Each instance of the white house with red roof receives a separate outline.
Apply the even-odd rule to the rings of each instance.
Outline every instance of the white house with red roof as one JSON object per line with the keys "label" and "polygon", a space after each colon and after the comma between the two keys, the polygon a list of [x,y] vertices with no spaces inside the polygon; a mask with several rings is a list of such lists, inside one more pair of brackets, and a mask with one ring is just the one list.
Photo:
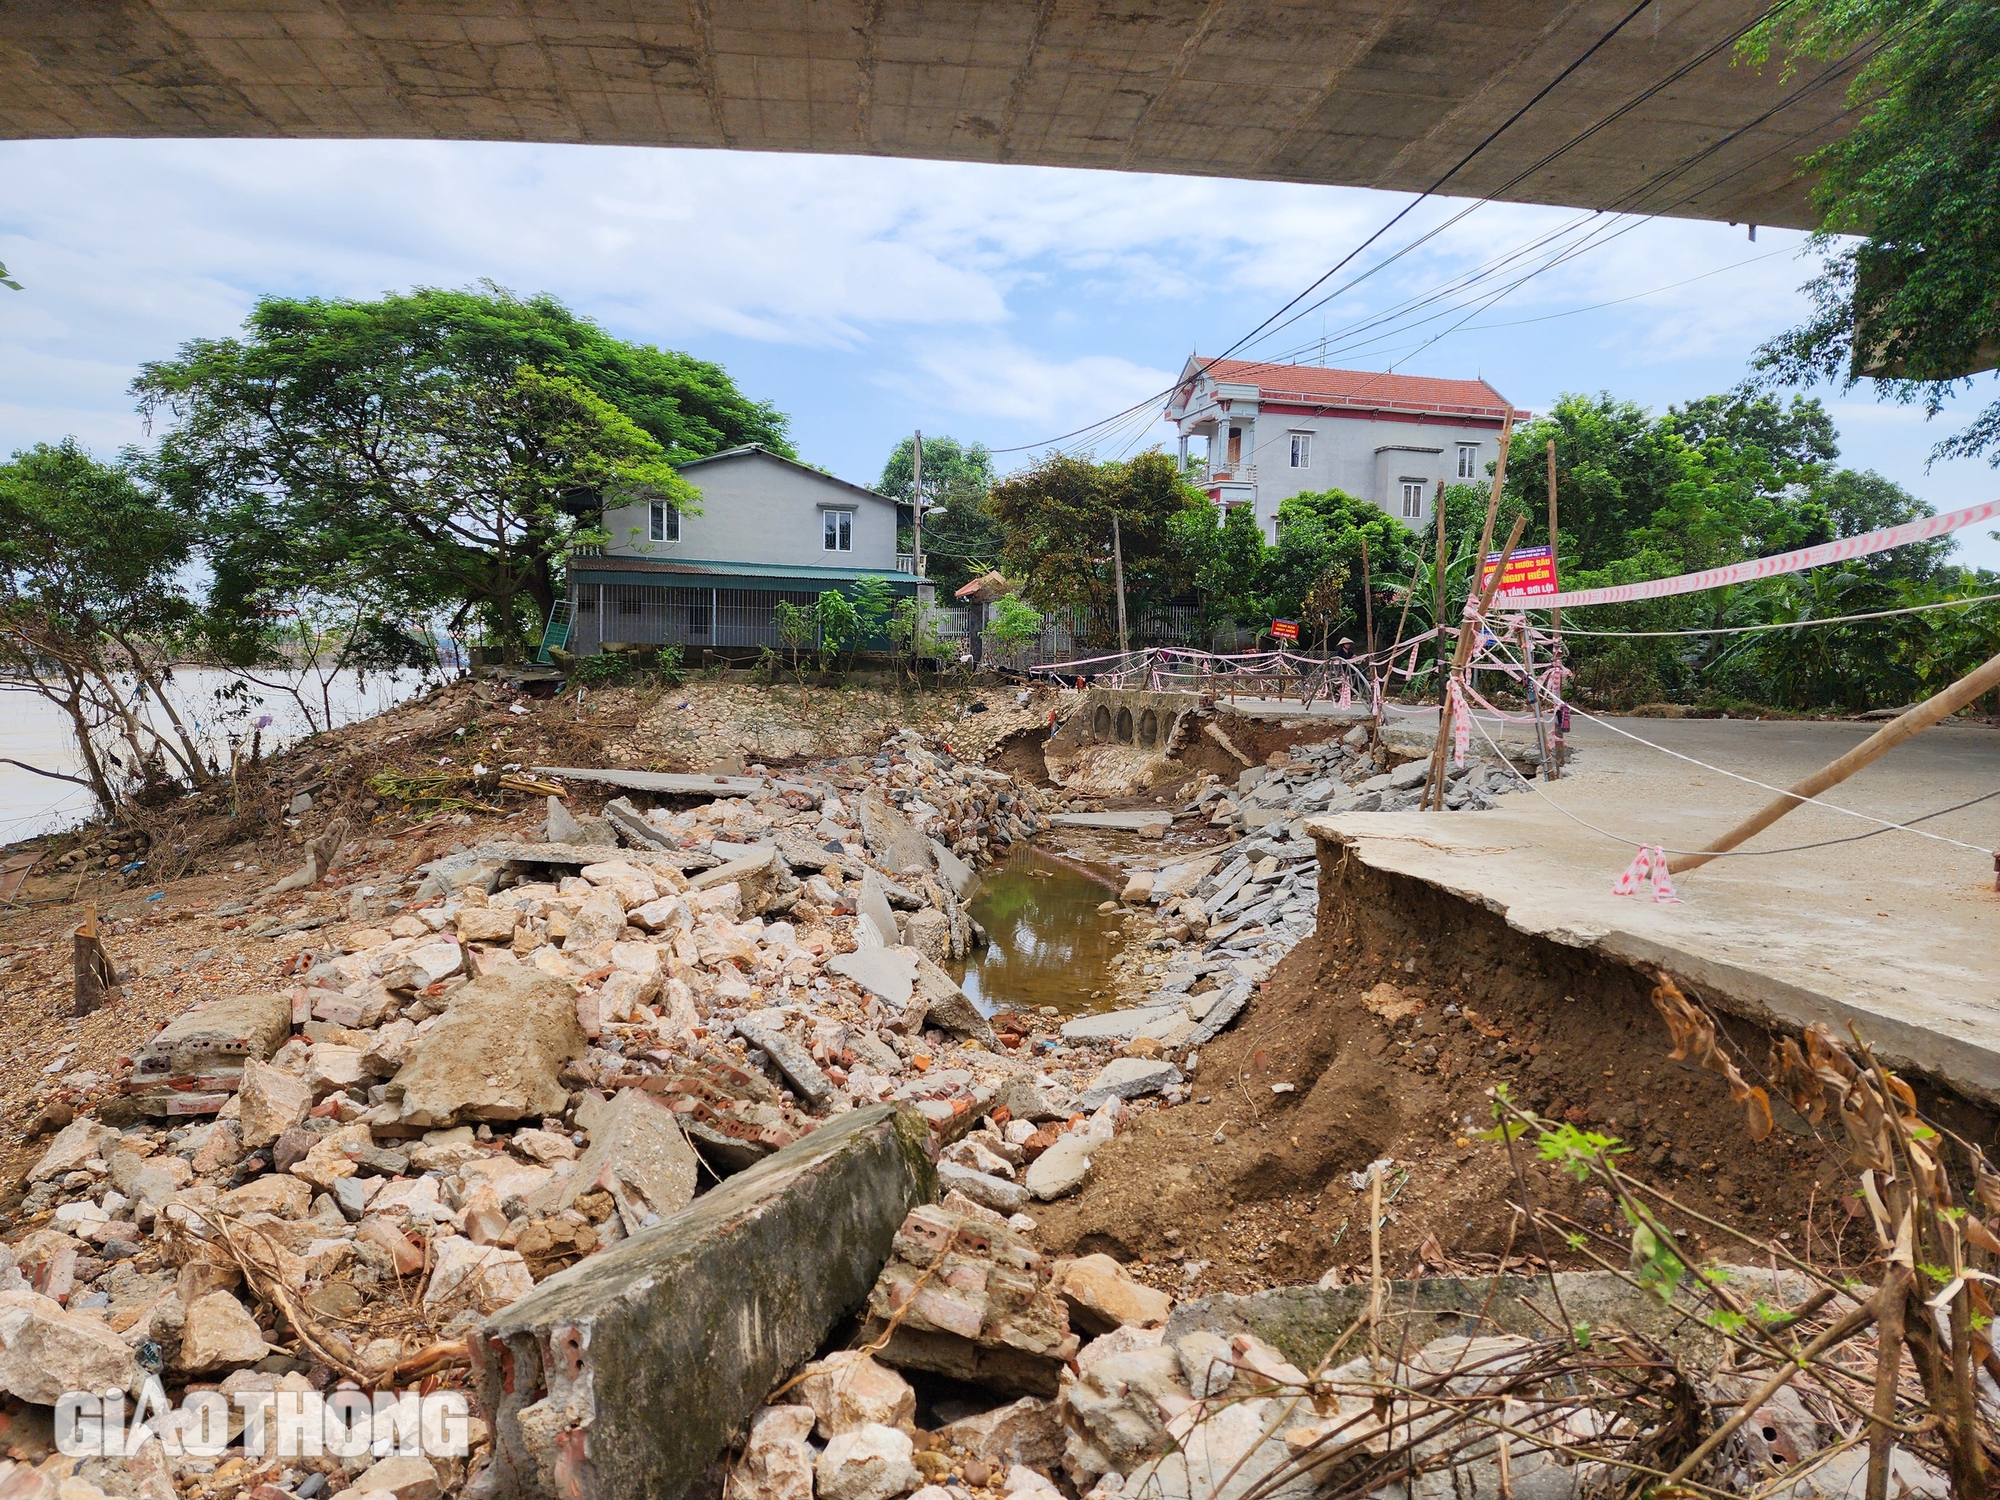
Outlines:
{"label": "white house with red roof", "polygon": [[1224,507],[1251,505],[1267,540],[1273,540],[1280,501],[1301,492],[1336,489],[1370,500],[1416,529],[1432,521],[1439,482],[1483,482],[1498,454],[1498,438],[1510,404],[1486,382],[1224,359],[1191,356],[1165,414],[1178,428],[1182,468],[1189,464],[1191,438],[1206,441],[1205,490]]}

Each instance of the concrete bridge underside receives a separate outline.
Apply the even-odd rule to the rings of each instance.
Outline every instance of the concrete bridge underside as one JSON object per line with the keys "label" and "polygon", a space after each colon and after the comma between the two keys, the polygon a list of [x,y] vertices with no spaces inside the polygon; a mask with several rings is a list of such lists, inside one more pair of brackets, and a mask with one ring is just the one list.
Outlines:
{"label": "concrete bridge underside", "polygon": [[[262,0],[11,0],[0,8],[0,137],[370,137],[478,139],[843,153],[1129,170],[1411,190],[1427,187],[1629,13],[1634,0]],[[1763,8],[1754,0],[1655,0],[1445,187],[1449,194],[1798,226],[1811,222],[1796,158],[1838,133],[1846,110],[1846,71],[1733,64],[1728,39]],[[1546,165],[1543,158],[1691,62],[1693,68]]]}

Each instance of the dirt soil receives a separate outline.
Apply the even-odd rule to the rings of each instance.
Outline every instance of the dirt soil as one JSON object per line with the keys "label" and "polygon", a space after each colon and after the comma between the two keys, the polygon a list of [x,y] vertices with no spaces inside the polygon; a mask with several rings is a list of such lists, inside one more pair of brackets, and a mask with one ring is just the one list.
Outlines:
{"label": "dirt soil", "polygon": [[[1233,1028],[1201,1051],[1191,1103],[1172,1109],[1150,1104],[1095,1157],[1095,1175],[1076,1199],[1034,1207],[1044,1243],[1055,1253],[1107,1251],[1177,1297],[1367,1275],[1368,1199],[1348,1178],[1382,1156],[1396,1160],[1385,1186],[1384,1267],[1397,1275],[1493,1268],[1498,1258],[1547,1255],[1559,1265],[1589,1265],[1587,1257],[1510,1230],[1522,1188],[1600,1239],[1592,1248],[1620,1264],[1626,1253],[1611,1199],[1526,1158],[1518,1179],[1503,1145],[1475,1138],[1492,1124],[1490,1091],[1500,1084],[1536,1112],[1624,1140],[1628,1168],[1695,1211],[1759,1235],[1780,1234],[1824,1264],[1867,1255],[1840,1145],[1774,1101],[1781,1128],[1755,1144],[1720,1077],[1668,1059],[1669,1037],[1649,999],[1654,977],[1521,936],[1491,914],[1377,872],[1363,871],[1323,871],[1318,933],[1285,959]],[[1927,1112],[1976,1139],[1990,1138],[1995,1122],[1960,1102],[1925,1098]],[[1765,1062],[1770,1038],[1739,1021],[1722,1021],[1740,1065],[1754,1078]],[[1744,1253],[1743,1248],[1690,1217],[1667,1216],[1696,1253]]]}
{"label": "dirt soil", "polygon": [[[1263,765],[1271,755],[1301,744],[1317,744],[1347,732],[1351,725],[1334,723],[1324,718],[1289,721],[1242,715],[1221,708],[1214,718],[1219,727],[1253,765]],[[1185,770],[1186,781],[1190,782],[1204,772],[1211,772],[1232,786],[1245,766],[1197,727],[1173,757]]]}

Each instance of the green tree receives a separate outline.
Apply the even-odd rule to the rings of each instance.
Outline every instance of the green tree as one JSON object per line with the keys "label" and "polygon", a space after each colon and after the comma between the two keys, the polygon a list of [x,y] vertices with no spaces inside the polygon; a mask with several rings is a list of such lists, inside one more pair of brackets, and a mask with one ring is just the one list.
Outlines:
{"label": "green tree", "polygon": [[1211,504],[1183,509],[1172,518],[1172,543],[1179,555],[1179,571],[1191,579],[1210,629],[1223,624],[1259,620],[1264,614],[1261,593],[1268,550],[1251,506],[1236,506],[1225,511]]}
{"label": "green tree", "polygon": [[873,647],[885,640],[895,601],[894,590],[887,579],[878,575],[861,575],[850,585],[850,599],[858,624],[858,647],[864,649]]}
{"label": "green tree", "polygon": [[[1763,346],[1756,362],[1767,379],[1788,385],[1873,379],[1877,392],[1935,415],[2000,355],[2000,8],[1967,0],[1804,0],[1774,9],[1743,45],[1748,58],[1763,63],[1777,45],[1786,49],[1788,74],[1806,60],[1865,55],[1848,95],[1857,115],[1852,128],[1805,160],[1820,221],[1814,246],[1826,254],[1821,273],[1806,285],[1814,307],[1807,321]],[[1937,444],[1933,456],[1986,456],[2000,466],[2000,402],[1993,402],[1961,431]]]}
{"label": "green tree", "polygon": [[1276,541],[1266,560],[1265,578],[1271,610],[1280,617],[1310,618],[1328,640],[1346,632],[1359,641],[1363,617],[1363,537],[1367,545],[1369,571],[1376,585],[1376,611],[1381,611],[1388,581],[1409,571],[1415,560],[1414,534],[1401,521],[1389,516],[1378,506],[1338,490],[1301,493],[1279,502]]}
{"label": "green tree", "polygon": [[86,776],[66,777],[15,760],[12,764],[88,785],[108,815],[118,809],[122,784],[205,781],[212,771],[165,693],[174,640],[191,625],[197,612],[180,579],[193,554],[194,532],[186,518],[137,483],[126,469],[97,462],[72,439],[19,452],[0,468],[0,668],[65,713],[75,736]]}
{"label": "green tree", "polygon": [[997,656],[1011,658],[1022,649],[1039,639],[1045,624],[1045,618],[1017,593],[1004,594],[996,603],[992,616],[986,623],[984,634]]}
{"label": "green tree", "polygon": [[1090,640],[1104,644],[1116,639],[1116,608],[1112,546],[1112,516],[1117,515],[1129,619],[1136,620],[1172,599],[1191,584],[1176,537],[1175,517],[1211,502],[1187,484],[1171,456],[1153,450],[1123,461],[1101,463],[1081,456],[1056,454],[994,485],[988,507],[1005,532],[1001,562],[1008,577],[1020,578],[1029,600],[1044,610],[1070,608],[1082,613]]}
{"label": "green tree", "polygon": [[148,471],[174,503],[201,517],[216,559],[223,604],[268,593],[280,564],[331,571],[357,563],[408,592],[457,602],[460,619],[476,612],[501,638],[518,642],[553,603],[569,548],[590,540],[605,493],[644,489],[686,508],[695,496],[671,464],[740,441],[757,441],[785,452],[782,417],[740,396],[716,366],[614,339],[549,298],[521,299],[492,288],[479,292],[418,291],[369,303],[268,298],[257,304],[240,338],[192,341],[172,361],[145,365],[133,388],[146,415],[165,429]]}
{"label": "green tree", "polygon": [[[416,292],[373,302],[260,302],[241,337],[191,342],[174,362],[144,366],[134,387],[143,411],[166,428],[147,470],[173,504],[201,518],[218,574],[218,609],[268,597],[283,571],[367,575],[370,587],[457,604],[456,621],[476,613],[502,641],[523,642],[557,597],[562,565],[573,545],[597,540],[598,505],[607,493],[645,492],[690,509],[695,491],[674,472],[671,456],[715,435],[706,422],[675,422],[671,402],[656,388],[632,391],[634,371],[661,365],[669,356],[625,345],[623,366],[609,356],[619,344],[548,302],[454,292]],[[578,349],[561,343],[551,329],[575,334]],[[644,423],[601,392],[616,391]]]}
{"label": "green tree", "polygon": [[[1816,479],[1809,492],[1811,500],[1829,517],[1834,535],[1845,538],[1899,525],[1936,514],[1933,508],[1896,483],[1874,472],[1840,469]],[[1857,564],[1876,577],[1921,581],[1938,576],[1956,545],[1954,538],[1946,536],[1886,551],[1861,560]]]}
{"label": "green tree", "polygon": [[[1000,529],[984,504],[994,480],[991,453],[980,443],[965,445],[947,435],[923,439],[924,545],[928,575],[945,595],[995,566],[1002,550]],[[913,543],[914,469],[914,438],[905,438],[892,452],[875,488],[897,501],[899,506],[899,548],[907,552]]]}
{"label": "green tree", "polygon": [[821,593],[814,609],[814,622],[818,630],[822,671],[832,671],[837,658],[858,648],[863,634],[862,621],[853,604],[843,593],[829,590]]}

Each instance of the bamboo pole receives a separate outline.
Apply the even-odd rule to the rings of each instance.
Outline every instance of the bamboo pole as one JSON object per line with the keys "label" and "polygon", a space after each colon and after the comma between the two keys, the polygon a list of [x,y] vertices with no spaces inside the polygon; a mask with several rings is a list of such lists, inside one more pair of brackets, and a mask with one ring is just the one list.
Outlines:
{"label": "bamboo pole", "polygon": [[[1440,710],[1437,741],[1433,748],[1430,777],[1426,781],[1423,808],[1430,811],[1434,793],[1438,805],[1442,806],[1443,750],[1449,736],[1451,717],[1448,694],[1450,673],[1463,666],[1469,655],[1471,637],[1462,621],[1451,670],[1446,669],[1443,656],[1444,594],[1442,545],[1445,527],[1441,480],[1438,528],[1440,546],[1436,593],[1437,607]],[[1497,462],[1468,593],[1480,587],[1480,572],[1488,550],[1504,483],[1511,440],[1513,414],[1510,407],[1503,421]],[[1501,568],[1492,575],[1497,585]],[[1491,590],[1486,590],[1486,602],[1490,602]]]}
{"label": "bamboo pole", "polygon": [[[1548,523],[1551,575],[1560,591],[1556,442],[1552,437],[1546,447],[1547,471]],[[1544,754],[1543,776],[1546,781],[1559,778],[1565,751],[1560,716],[1552,716],[1550,744],[1553,754]],[[1564,660],[1561,638],[1560,609],[1552,606],[1550,613],[1551,633],[1554,637],[1552,648],[1552,662],[1557,669],[1555,676],[1559,694],[1561,681],[1560,670]]]}
{"label": "bamboo pole", "polygon": [[1942,721],[2000,684],[2000,655],[1996,655],[1970,674],[1891,721],[1859,745],[1792,787],[1752,816],[1733,827],[1699,853],[1676,856],[1669,863],[1669,872],[1676,874],[1697,868],[1755,836],[1808,798],[1835,786],[1925,729]]}
{"label": "bamboo pole", "polygon": [[1368,547],[1365,532],[1360,537],[1364,579],[1364,589],[1363,593],[1366,651],[1372,660],[1375,647],[1372,619],[1372,574]]}
{"label": "bamboo pole", "polygon": [[1445,650],[1444,621],[1446,586],[1445,577],[1446,515],[1445,497],[1446,483],[1440,478],[1434,505],[1436,529],[1434,569],[1434,626],[1437,631],[1435,653],[1441,706],[1445,700]]}
{"label": "bamboo pole", "polygon": [[[1451,670],[1454,677],[1468,662],[1493,596],[1526,524],[1526,516],[1517,516],[1507,543],[1490,575],[1481,588],[1477,614],[1462,622]],[[1434,746],[1424,802],[1425,811],[1441,809],[1443,802],[1447,748],[1450,742],[1453,717],[1451,706],[1448,700],[1440,711],[1438,737]]]}

